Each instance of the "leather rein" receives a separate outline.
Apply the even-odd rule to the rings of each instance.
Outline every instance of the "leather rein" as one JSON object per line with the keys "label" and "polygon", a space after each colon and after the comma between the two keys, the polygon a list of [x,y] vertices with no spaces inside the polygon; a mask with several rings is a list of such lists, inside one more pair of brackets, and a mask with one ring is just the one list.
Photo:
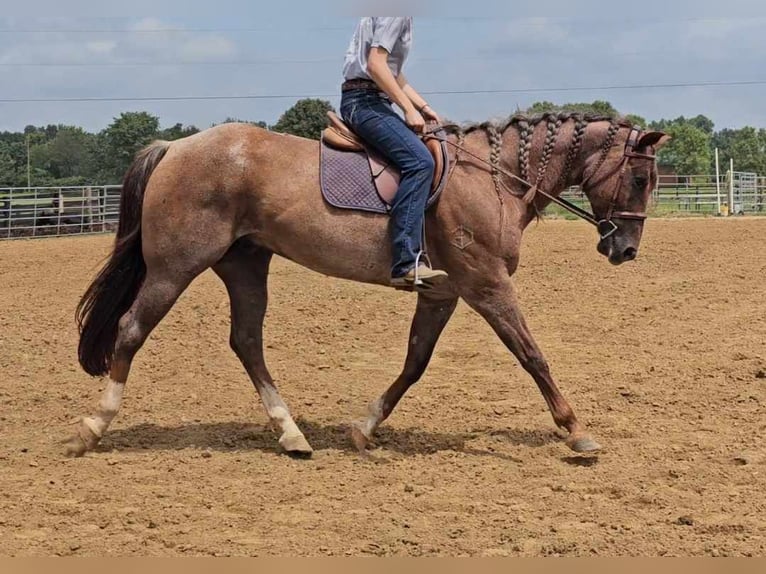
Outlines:
{"label": "leather rein", "polygon": [[[578,217],[596,227],[602,240],[608,238],[618,230],[618,226],[614,223],[613,219],[633,220],[644,221],[647,217],[646,212],[615,211],[616,205],[630,158],[636,158],[652,160],[656,160],[656,155],[639,153],[634,151],[642,133],[640,129],[632,127],[624,149],[623,156],[618,168],[620,172],[620,177],[613,192],[606,217],[598,220],[595,215],[583,209],[569,201],[550,194],[539,188],[534,189],[534,193],[538,193]],[[435,139],[453,146],[458,150],[487,165],[492,169],[510,178],[519,182],[531,190],[536,187],[522,178],[470,152],[463,146],[451,141],[446,137],[440,137],[433,134],[442,130],[444,126],[440,126],[423,134],[423,138]],[[594,178],[601,168],[606,158],[610,148],[606,148],[603,153],[594,172],[582,182],[581,188]],[[454,165],[459,161],[457,156]]]}

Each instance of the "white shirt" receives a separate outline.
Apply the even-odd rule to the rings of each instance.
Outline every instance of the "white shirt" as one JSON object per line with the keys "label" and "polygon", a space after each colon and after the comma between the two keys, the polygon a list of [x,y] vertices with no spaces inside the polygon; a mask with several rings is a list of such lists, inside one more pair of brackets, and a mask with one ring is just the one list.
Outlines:
{"label": "white shirt", "polygon": [[412,17],[363,17],[358,24],[346,53],[343,74],[345,80],[356,79],[372,79],[368,72],[368,56],[371,49],[375,47],[383,47],[388,53],[388,65],[394,77],[398,77],[411,48],[412,40]]}

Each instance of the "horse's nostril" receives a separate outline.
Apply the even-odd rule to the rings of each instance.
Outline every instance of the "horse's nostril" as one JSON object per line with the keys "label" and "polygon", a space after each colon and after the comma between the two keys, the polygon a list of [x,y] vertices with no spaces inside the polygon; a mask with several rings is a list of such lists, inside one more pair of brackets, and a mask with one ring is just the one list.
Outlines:
{"label": "horse's nostril", "polygon": [[625,249],[624,255],[624,259],[627,261],[635,259],[637,255],[637,249],[633,247],[632,247]]}

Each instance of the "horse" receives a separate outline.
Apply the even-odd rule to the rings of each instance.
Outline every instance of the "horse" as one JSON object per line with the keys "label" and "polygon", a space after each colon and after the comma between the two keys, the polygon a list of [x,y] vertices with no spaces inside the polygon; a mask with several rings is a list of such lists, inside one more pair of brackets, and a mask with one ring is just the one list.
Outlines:
{"label": "horse", "polygon": [[[230,346],[247,371],[273,425],[282,433],[278,441],[284,452],[297,457],[311,457],[312,449],[279,393],[264,361],[262,328],[267,305],[267,280],[270,262],[275,254],[324,275],[387,287],[391,260],[388,216],[335,208],[322,199],[319,186],[320,153],[318,141],[235,123],[221,125],[173,142],[155,141],[138,153],[124,178],[118,227],[111,255],[82,296],[75,313],[79,331],[78,359],[85,373],[102,379],[104,390],[93,415],[81,419],[74,435],[64,442],[66,455],[80,456],[96,447],[119,410],[134,356],[186,287],[209,267],[222,279],[230,299],[231,323]],[[505,120],[465,126],[446,125],[439,136],[452,151],[449,180],[438,201],[426,212],[425,233],[428,256],[436,268],[447,270],[450,281],[437,291],[419,290],[403,370],[382,395],[368,405],[365,418],[349,423],[351,439],[362,454],[370,447],[375,433],[410,387],[422,377],[438,339],[461,299],[483,317],[539,387],[556,425],[567,433],[565,444],[577,453],[592,453],[601,448],[556,386],[544,356],[527,327],[511,278],[518,267],[523,232],[566,188],[580,184],[594,214],[578,213],[599,228],[598,251],[616,266],[636,258],[651,194],[657,182],[656,152],[669,138],[665,133],[638,129],[622,118],[559,112],[530,116],[516,114]]]}

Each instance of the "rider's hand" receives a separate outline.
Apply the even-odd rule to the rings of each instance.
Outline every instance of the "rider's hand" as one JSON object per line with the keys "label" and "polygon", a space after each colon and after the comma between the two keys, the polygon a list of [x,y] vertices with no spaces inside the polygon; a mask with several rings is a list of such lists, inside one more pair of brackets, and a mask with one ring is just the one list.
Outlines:
{"label": "rider's hand", "polygon": [[422,114],[413,108],[413,109],[407,112],[405,116],[405,121],[408,126],[414,131],[419,134],[424,132],[425,128],[425,120]]}
{"label": "rider's hand", "polygon": [[426,120],[429,120],[441,125],[442,121],[438,114],[428,105],[421,109],[421,113]]}

